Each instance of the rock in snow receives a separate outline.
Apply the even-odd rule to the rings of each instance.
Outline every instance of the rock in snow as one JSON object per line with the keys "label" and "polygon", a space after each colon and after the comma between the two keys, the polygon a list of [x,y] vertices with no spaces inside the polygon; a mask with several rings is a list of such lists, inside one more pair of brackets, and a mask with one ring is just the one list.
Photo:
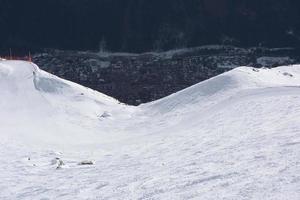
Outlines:
{"label": "rock in snow", "polygon": [[[300,199],[300,66],[287,66],[271,69],[254,70],[246,67],[240,67],[159,100],[136,107],[120,104],[117,100],[95,91],[59,78],[41,70],[32,63],[17,61],[0,61],[0,180],[0,199],[164,199]],[[55,171],[53,167],[53,152],[63,152],[63,161],[68,167]],[[93,167],[81,167],[77,164],[82,160],[95,161]],[[109,113],[112,120],[99,120],[99,113]],[[28,164],[33,159],[35,165]]]}
{"label": "rock in snow", "polygon": [[89,160],[84,160],[86,161],[82,161],[77,164],[81,165],[94,165],[94,162]]}

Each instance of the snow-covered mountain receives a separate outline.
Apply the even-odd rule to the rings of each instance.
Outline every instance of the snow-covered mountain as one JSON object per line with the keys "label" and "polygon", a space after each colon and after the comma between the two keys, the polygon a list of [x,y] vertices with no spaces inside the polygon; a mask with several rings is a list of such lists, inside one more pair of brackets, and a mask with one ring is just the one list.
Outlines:
{"label": "snow-covered mountain", "polygon": [[[240,67],[157,101],[141,105],[137,107],[124,105],[112,98],[74,83],[59,78],[41,70],[35,64],[19,61],[0,61],[0,180],[0,199],[281,199],[300,199],[300,193],[300,66],[288,66],[271,69],[256,69],[248,67]],[[95,165],[78,165],[81,161],[93,161]],[[56,169],[59,164],[57,160],[65,162],[61,169]]]}

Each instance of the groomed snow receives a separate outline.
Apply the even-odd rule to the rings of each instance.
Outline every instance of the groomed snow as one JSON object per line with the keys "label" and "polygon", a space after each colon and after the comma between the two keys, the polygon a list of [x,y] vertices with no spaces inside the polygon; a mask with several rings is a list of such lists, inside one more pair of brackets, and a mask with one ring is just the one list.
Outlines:
{"label": "groomed snow", "polygon": [[[74,83],[59,78],[41,70],[34,64],[21,61],[0,61],[0,200],[23,199],[121,199],[256,199],[283,199],[296,200],[300,198],[300,66],[288,66],[271,69],[256,69],[248,67],[240,67],[157,101],[136,107],[124,105],[112,98]],[[59,163],[57,158],[64,162],[62,169],[56,169]],[[93,161],[94,165],[77,165],[87,161]]]}

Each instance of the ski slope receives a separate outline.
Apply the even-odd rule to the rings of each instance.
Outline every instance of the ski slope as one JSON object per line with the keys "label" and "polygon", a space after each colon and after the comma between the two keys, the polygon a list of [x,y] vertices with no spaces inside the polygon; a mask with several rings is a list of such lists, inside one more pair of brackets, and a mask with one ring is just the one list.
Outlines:
{"label": "ski slope", "polygon": [[[135,107],[122,104],[116,100],[103,94],[57,77],[41,70],[32,63],[20,61],[0,61],[0,200],[23,199],[149,199],[277,199],[299,200],[300,194],[300,66],[287,66],[270,69],[255,69],[248,67],[240,67],[176,93],[160,100]],[[95,165],[78,165],[81,161],[93,161]],[[58,165],[57,158],[65,162],[61,169],[56,169]]]}

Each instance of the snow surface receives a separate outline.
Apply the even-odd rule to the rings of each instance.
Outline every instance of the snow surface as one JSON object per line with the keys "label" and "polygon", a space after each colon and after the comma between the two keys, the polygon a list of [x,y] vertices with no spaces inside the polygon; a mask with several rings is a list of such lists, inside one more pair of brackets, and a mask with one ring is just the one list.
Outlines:
{"label": "snow surface", "polygon": [[[288,66],[271,69],[259,69],[240,67],[157,101],[136,107],[124,105],[112,98],[74,83],[59,78],[41,70],[32,63],[20,61],[0,61],[0,200],[23,199],[181,199],[300,199],[300,66]],[[95,165],[78,165],[83,162],[91,162]],[[62,161],[61,169],[56,169]]]}
{"label": "snow surface", "polygon": [[[102,51],[97,53],[100,57],[104,57],[117,56],[123,57],[124,56],[126,57],[131,56],[135,56],[148,55],[157,56],[164,59],[170,59],[177,55],[180,55],[186,53],[193,52],[199,50],[219,50],[229,48],[233,48],[238,49],[241,51],[243,50],[236,47],[227,45],[205,45],[204,46],[185,48],[180,48],[172,50],[156,52],[154,51],[146,52],[138,54],[138,53],[118,52],[108,52]],[[84,53],[89,53],[87,52],[81,52]]]}

